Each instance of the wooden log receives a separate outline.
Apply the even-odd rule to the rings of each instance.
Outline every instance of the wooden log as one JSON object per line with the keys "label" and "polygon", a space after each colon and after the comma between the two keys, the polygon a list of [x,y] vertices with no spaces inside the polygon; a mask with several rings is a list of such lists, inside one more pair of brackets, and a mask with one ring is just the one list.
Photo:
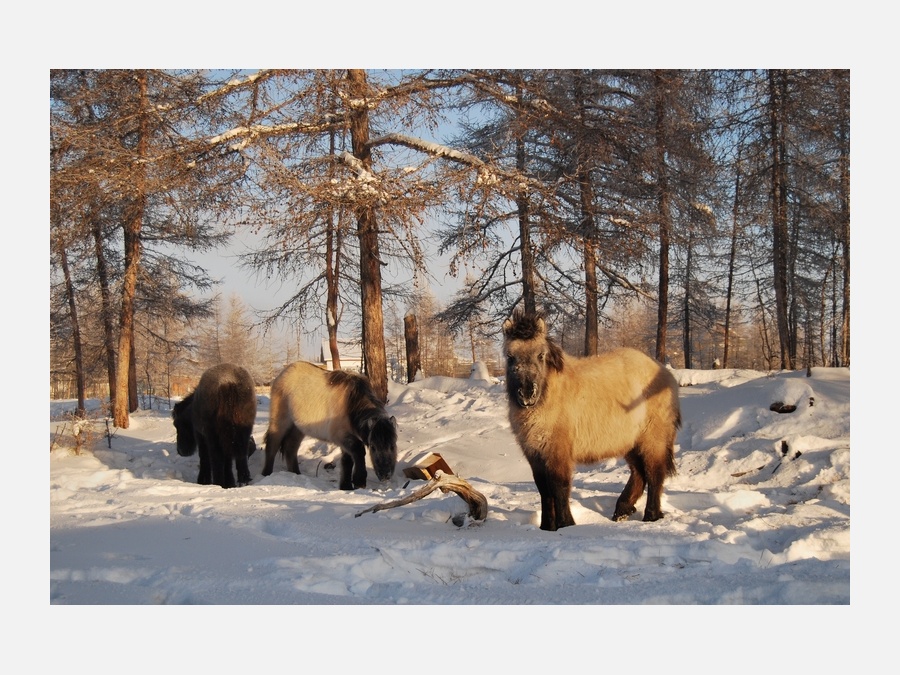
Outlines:
{"label": "wooden log", "polygon": [[397,500],[381,503],[355,514],[355,518],[370,512],[375,512],[408,504],[422,499],[438,489],[445,493],[452,491],[460,496],[468,505],[468,516],[476,521],[482,521],[487,517],[488,505],[486,497],[475,489],[465,480],[455,475],[445,473],[439,470],[431,481],[408,496]]}

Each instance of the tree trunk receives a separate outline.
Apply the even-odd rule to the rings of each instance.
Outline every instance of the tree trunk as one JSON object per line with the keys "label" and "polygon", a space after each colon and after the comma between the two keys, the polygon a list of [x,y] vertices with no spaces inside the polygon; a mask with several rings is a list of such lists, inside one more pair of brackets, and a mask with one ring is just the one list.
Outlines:
{"label": "tree trunk", "polygon": [[97,261],[98,282],[101,296],[101,310],[105,350],[110,403],[109,414],[113,415],[113,404],[115,400],[116,382],[116,352],[112,302],[107,263],[103,248],[103,237],[99,221],[95,218],[91,225]]}
{"label": "tree trunk", "polygon": [[781,368],[792,370],[790,326],[788,314],[788,250],[789,244],[787,210],[786,181],[786,166],[784,130],[784,100],[786,85],[783,71],[769,71],[771,153],[772,157],[771,190],[773,234],[773,280],[775,292],[775,312],[779,338]]}
{"label": "tree trunk", "polygon": [[593,243],[589,238],[584,240],[585,292],[586,297],[585,316],[585,328],[584,351],[586,356],[598,355],[598,330],[599,319],[598,306],[598,293],[596,267],[596,252]]}
{"label": "tree trunk", "polygon": [[692,290],[690,281],[691,277],[692,253],[692,235],[689,230],[688,235],[687,253],[685,274],[684,289],[683,322],[684,323],[683,332],[684,368],[689,369],[693,368],[692,356],[692,332],[690,308],[692,298],[691,295]]}
{"label": "tree trunk", "polygon": [[843,296],[841,339],[840,353],[841,357],[840,366],[850,367],[850,197],[849,118],[849,80],[846,87],[840,85],[839,97],[840,115],[839,130],[840,152],[840,241],[842,250]]}
{"label": "tree trunk", "polygon": [[[526,313],[535,313],[537,309],[535,288],[534,255],[531,243],[529,215],[529,198],[527,193],[523,188],[518,194],[516,199],[521,247],[523,299],[524,309]],[[524,176],[526,167],[526,153],[524,140],[520,137],[516,139],[516,165],[520,175]]]}
{"label": "tree trunk", "polygon": [[[333,370],[341,370],[341,363],[338,342],[338,296],[340,267],[341,241],[341,226],[340,221],[336,230],[334,224],[334,209],[329,207],[326,237],[326,324]],[[331,131],[330,138],[330,155],[335,155],[335,134]]]}
{"label": "tree trunk", "polygon": [[739,228],[738,223],[741,183],[740,147],[736,165],[735,189],[732,216],[733,220],[727,277],[726,304],[724,329],[723,368],[729,368],[732,303],[734,288],[735,266],[737,255],[737,244]]}
{"label": "tree trunk", "polygon": [[[115,427],[129,428],[129,413],[132,409],[130,378],[132,374],[131,362],[133,351],[135,297],[141,253],[141,232],[146,199],[145,187],[142,169],[137,169],[135,195],[130,201],[123,226],[124,232],[124,256],[125,266],[122,284],[122,296],[118,353],[118,364],[116,376],[116,395],[113,414]],[[136,76],[138,80],[141,115],[138,133],[137,157],[146,156],[148,142],[147,115],[147,76],[139,70]]]}
{"label": "tree trunk", "polygon": [[[374,207],[364,203],[356,209],[358,238],[360,243],[360,265],[361,303],[363,330],[363,354],[365,362],[365,370],[375,393],[383,401],[387,402],[387,364],[384,331],[381,280],[381,265],[376,215]],[[350,111],[350,127],[353,156],[358,159],[366,170],[371,170],[372,162],[369,144],[369,122],[367,106],[357,103]],[[348,69],[347,74],[350,96],[355,101],[365,101],[369,95],[365,71],[360,69]]]}
{"label": "tree trunk", "polygon": [[593,193],[587,168],[583,166],[579,169],[580,206],[582,215],[580,227],[583,245],[583,254],[585,273],[585,330],[584,351],[585,355],[596,355],[598,351],[598,297],[596,252],[593,241],[595,226],[593,216]]}
{"label": "tree trunk", "polygon": [[404,317],[404,330],[406,351],[407,369],[407,381],[411,383],[415,381],[416,374],[421,368],[420,362],[418,328],[416,316],[410,313]]}
{"label": "tree trunk", "polygon": [[660,74],[655,72],[656,106],[656,163],[658,206],[659,246],[658,311],[657,325],[656,358],[660,363],[666,363],[667,355],[666,342],[667,338],[668,316],[669,258],[671,242],[671,218],[670,199],[666,159],[667,143],[665,125],[665,115],[666,107],[664,83]]}
{"label": "tree trunk", "polygon": [[82,419],[85,415],[85,384],[81,337],[74,288],[71,278],[66,251],[64,247],[60,247],[59,255],[63,272],[67,298],[70,312],[70,319],[73,333],[72,337],[76,378],[76,390],[77,402],[76,416]]}

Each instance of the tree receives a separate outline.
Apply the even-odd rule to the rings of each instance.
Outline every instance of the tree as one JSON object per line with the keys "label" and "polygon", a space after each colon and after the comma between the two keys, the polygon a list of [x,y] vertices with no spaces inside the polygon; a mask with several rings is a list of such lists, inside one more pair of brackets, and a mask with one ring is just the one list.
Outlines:
{"label": "tree", "polygon": [[[205,81],[200,75],[152,71],[52,71],[51,76],[51,151],[62,159],[51,165],[51,195],[77,195],[66,217],[75,218],[80,241],[93,240],[97,259],[95,283],[100,284],[104,317],[111,317],[112,307],[106,305],[112,275],[119,289],[115,377],[110,376],[114,424],[127,428],[129,413],[137,408],[137,378],[134,349],[135,318],[140,308],[141,288],[152,285],[161,260],[180,268],[180,285],[202,288],[210,283],[207,276],[165,248],[173,246],[210,247],[225,240],[212,223],[223,214],[209,211],[231,184],[222,166],[230,166],[204,147],[198,148],[190,135],[197,132],[197,100]],[[121,235],[121,255],[113,271],[108,264],[108,244]],[[113,339],[107,330],[107,357]]]}

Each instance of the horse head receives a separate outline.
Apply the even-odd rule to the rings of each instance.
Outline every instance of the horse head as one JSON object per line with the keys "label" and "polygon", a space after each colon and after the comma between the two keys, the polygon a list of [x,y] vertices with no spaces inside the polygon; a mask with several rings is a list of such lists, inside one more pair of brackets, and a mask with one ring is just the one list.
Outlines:
{"label": "horse head", "polygon": [[379,480],[386,481],[392,477],[395,469],[397,456],[397,432],[396,421],[394,417],[380,416],[371,420],[367,442],[373,467]]}
{"label": "horse head", "polygon": [[555,371],[561,371],[563,366],[563,357],[561,349],[548,338],[545,320],[539,315],[516,312],[511,318],[504,322],[503,329],[507,362],[506,373],[507,392],[511,400],[523,408],[530,408],[538,403],[544,391],[548,374]]}
{"label": "horse head", "polygon": [[177,453],[181,456],[189,456],[193,455],[197,447],[192,416],[192,406],[194,395],[193,393],[174,405],[172,410],[173,424],[176,429],[176,445]]}

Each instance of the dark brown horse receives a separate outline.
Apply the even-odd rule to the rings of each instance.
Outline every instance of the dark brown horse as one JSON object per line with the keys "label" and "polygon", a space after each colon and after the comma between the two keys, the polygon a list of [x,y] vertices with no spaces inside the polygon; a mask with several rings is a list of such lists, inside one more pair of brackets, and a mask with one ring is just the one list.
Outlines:
{"label": "dark brown horse", "polygon": [[386,414],[383,402],[379,400],[365,376],[345,371],[326,371],[311,363],[297,362],[286,367],[274,380],[271,388],[270,421],[265,441],[266,457],[262,475],[267,476],[272,472],[276,455],[281,452],[290,470],[299,473],[297,452],[304,437],[308,436],[340,446],[342,450],[339,488],[347,490],[367,487],[365,453],[368,446],[373,468],[381,481],[389,480],[395,469],[397,453],[397,436],[395,419]]}
{"label": "dark brown horse", "polygon": [[616,505],[612,520],[624,520],[636,511],[635,502],[647,489],[647,499],[643,521],[655,521],[663,516],[660,503],[664,480],[675,473],[674,442],[681,421],[677,382],[667,368],[635,349],[619,349],[599,356],[580,358],[567,355],[549,338],[543,317],[517,312],[503,324],[507,371],[506,379],[511,427],[530,466],[541,498],[541,529],[553,530],[574,524],[569,502],[575,465],[592,463],[611,458],[625,457],[632,473]]}
{"label": "dark brown horse", "polygon": [[[227,488],[248,484],[251,480],[247,458],[257,448],[251,436],[257,410],[255,384],[248,371],[241,367],[225,363],[213,367],[204,372],[195,390],[174,406],[172,411],[173,423],[176,429],[176,445],[179,456],[190,456],[199,448],[200,463],[198,484],[214,484]],[[232,461],[237,467],[237,484],[232,469]]]}

